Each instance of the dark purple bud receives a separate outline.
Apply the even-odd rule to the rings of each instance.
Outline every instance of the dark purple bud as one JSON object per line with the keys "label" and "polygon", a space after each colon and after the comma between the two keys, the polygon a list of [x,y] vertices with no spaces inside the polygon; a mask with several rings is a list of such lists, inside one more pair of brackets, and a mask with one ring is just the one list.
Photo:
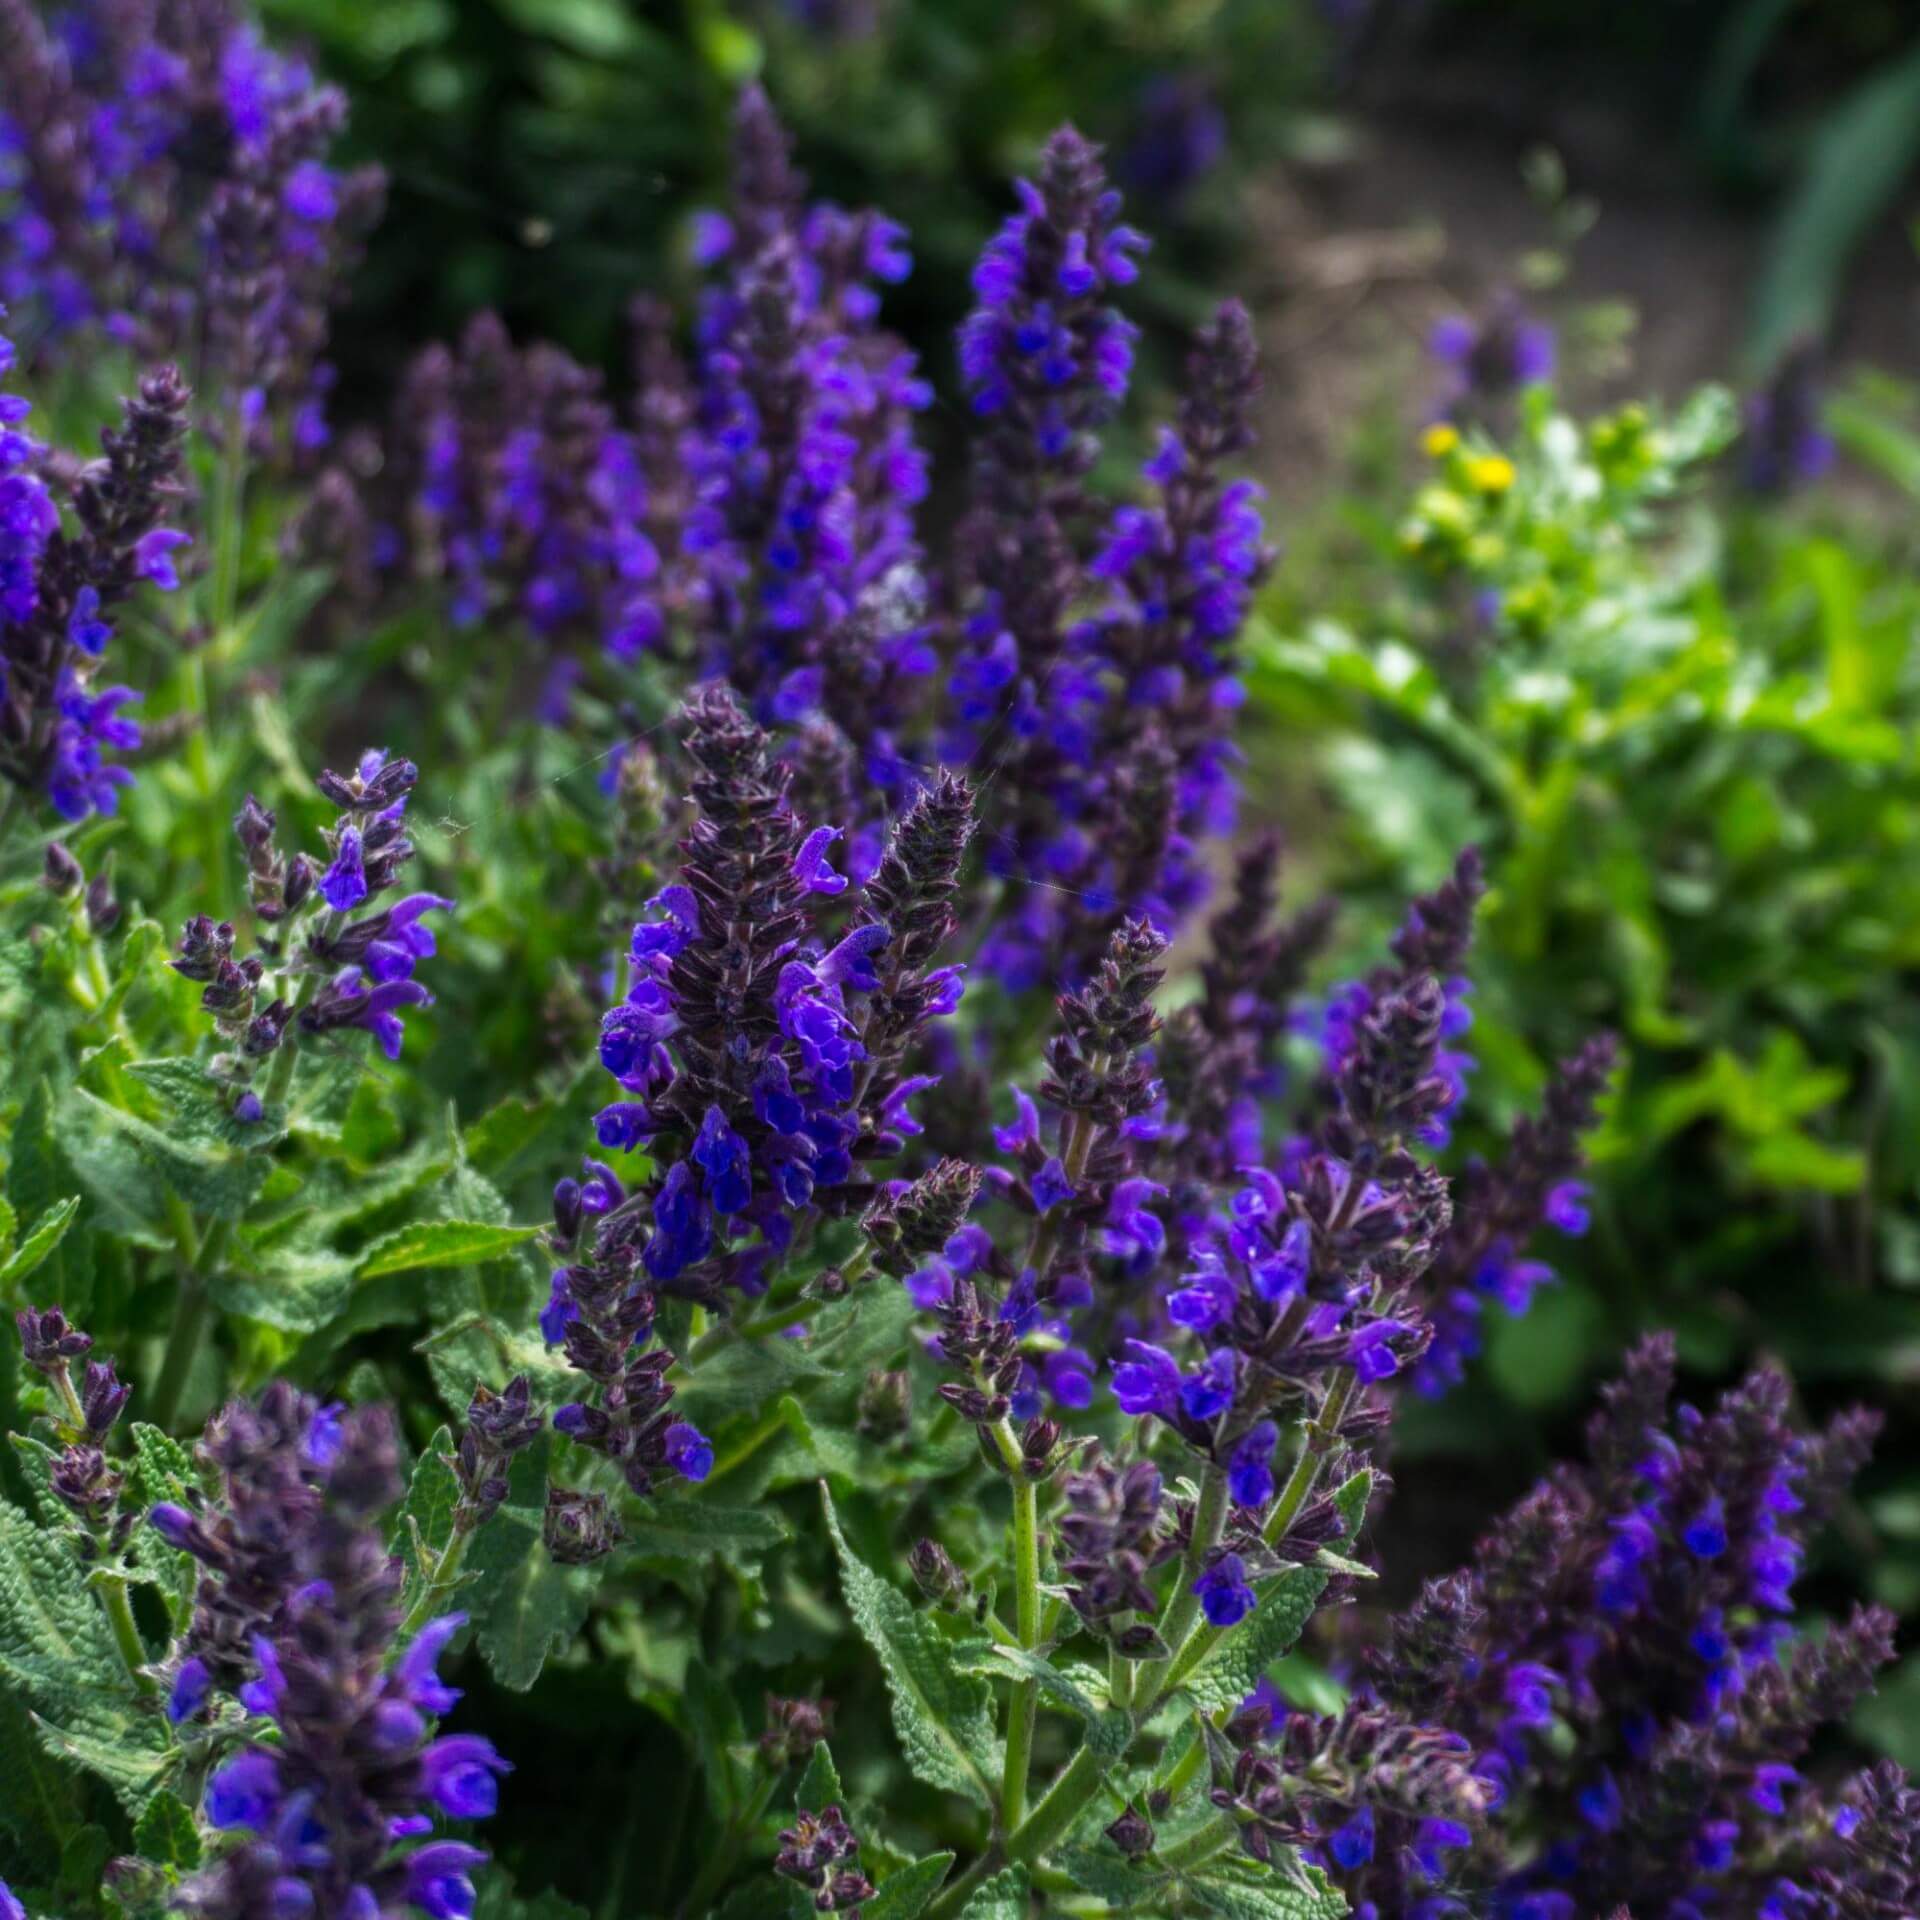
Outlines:
{"label": "dark purple bud", "polygon": [[85,873],[78,860],[62,842],[55,840],[48,843],[44,859],[42,884],[57,897],[68,897],[85,883]]}
{"label": "dark purple bud", "polygon": [[91,1337],[79,1329],[70,1326],[58,1308],[38,1309],[27,1308],[17,1311],[15,1318],[27,1364],[50,1376],[63,1370],[67,1362],[88,1352],[93,1344]]}
{"label": "dark purple bud", "polygon": [[1128,1860],[1140,1859],[1152,1851],[1155,1841],[1155,1831],[1150,1821],[1130,1801],[1121,1814],[1104,1829],[1106,1836]]}

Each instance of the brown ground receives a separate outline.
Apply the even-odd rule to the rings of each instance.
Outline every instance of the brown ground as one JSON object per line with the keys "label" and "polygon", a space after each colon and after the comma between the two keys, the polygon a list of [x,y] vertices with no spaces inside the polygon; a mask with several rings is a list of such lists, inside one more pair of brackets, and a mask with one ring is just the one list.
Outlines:
{"label": "brown ground", "polygon": [[[1562,358],[1575,393],[1596,400],[1639,392],[1673,396],[1706,379],[1737,380],[1749,299],[1772,226],[1769,207],[1734,208],[1714,199],[1697,172],[1611,106],[1569,106],[1566,90],[1527,118],[1484,110],[1488,98],[1527,97],[1477,74],[1452,80],[1444,71],[1353,113],[1343,124],[1337,152],[1322,163],[1301,162],[1257,191],[1257,218],[1268,239],[1260,260],[1262,333],[1271,357],[1274,415],[1264,444],[1283,452],[1272,479],[1283,502],[1313,490],[1362,411],[1415,377],[1427,330],[1442,313],[1472,308],[1512,281],[1520,256],[1551,241],[1551,225],[1522,182],[1525,155],[1545,139],[1564,157],[1571,191],[1596,201],[1600,217],[1572,250],[1568,283],[1539,303],[1549,317],[1576,321]],[[1890,219],[1857,261],[1832,349],[1837,370],[1857,361],[1920,377],[1920,265],[1900,219]],[[1579,314],[1605,302],[1626,302],[1639,321],[1622,354],[1580,340]]]}

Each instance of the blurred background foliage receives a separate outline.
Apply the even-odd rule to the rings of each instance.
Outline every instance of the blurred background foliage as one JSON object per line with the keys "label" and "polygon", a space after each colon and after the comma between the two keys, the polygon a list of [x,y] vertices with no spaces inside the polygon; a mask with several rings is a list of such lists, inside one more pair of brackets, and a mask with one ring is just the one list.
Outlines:
{"label": "blurred background foliage", "polygon": [[945,336],[965,305],[965,269],[998,215],[1005,182],[1063,117],[1113,146],[1116,169],[1160,243],[1151,296],[1166,320],[1190,321],[1230,255],[1285,278],[1285,263],[1259,260],[1265,224],[1256,186],[1278,158],[1322,161],[1346,149],[1342,114],[1393,113],[1449,121],[1470,137],[1557,141],[1579,151],[1597,124],[1610,128],[1604,150],[1649,149],[1675,188],[1757,214],[1769,231],[1747,312],[1747,370],[1763,370],[1798,336],[1833,323],[1858,253],[1896,216],[1920,158],[1920,20],[1902,0],[1647,0],[1603,8],[1536,0],[888,0],[264,0],[263,13],[279,35],[308,45],[355,96],[354,148],[390,168],[394,194],[341,345],[349,376],[365,384],[397,349],[446,333],[481,304],[591,360],[617,361],[630,290],[685,282],[687,218],[723,177],[727,106],[743,80],[766,81],[824,191],[854,205],[881,202],[913,231],[921,265],[896,320],[946,374]]}

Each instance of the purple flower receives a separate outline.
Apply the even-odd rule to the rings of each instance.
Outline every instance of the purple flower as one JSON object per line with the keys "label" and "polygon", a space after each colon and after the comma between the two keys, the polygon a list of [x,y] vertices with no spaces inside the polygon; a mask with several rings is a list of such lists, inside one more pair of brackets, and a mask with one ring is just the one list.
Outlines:
{"label": "purple flower", "polygon": [[367,898],[369,890],[364,868],[361,834],[356,827],[349,825],[341,829],[337,838],[333,860],[321,878],[320,889],[329,906],[336,912],[349,912]]}
{"label": "purple flower", "polygon": [[459,1842],[441,1841],[419,1849],[408,1859],[405,1897],[433,1920],[467,1920],[474,1910],[476,1894],[470,1877],[473,1871],[487,1863],[488,1855],[476,1848]]}
{"label": "purple flower", "polygon": [[1193,1583],[1193,1592],[1200,1597],[1203,1612],[1210,1625],[1223,1629],[1235,1625],[1254,1609],[1256,1600],[1242,1560],[1236,1553],[1226,1553],[1209,1565]]}
{"label": "purple flower", "polygon": [[1229,1461],[1228,1474],[1230,1493],[1235,1504],[1244,1508],[1261,1508],[1273,1499],[1275,1489],[1272,1460],[1278,1441],[1278,1429],[1272,1421],[1261,1421],[1238,1443]]}
{"label": "purple flower", "polygon": [[695,1428],[686,1422],[677,1422],[668,1428],[666,1439],[666,1460],[685,1479],[695,1482],[703,1481],[711,1471],[714,1461],[714,1451],[710,1442]]}
{"label": "purple flower", "polygon": [[[419,1755],[422,1791],[454,1819],[489,1818],[497,1809],[498,1791],[496,1776],[513,1770],[485,1737],[462,1734],[442,1737],[426,1747]],[[395,1744],[410,1745],[418,1735],[410,1730],[410,1738]]]}

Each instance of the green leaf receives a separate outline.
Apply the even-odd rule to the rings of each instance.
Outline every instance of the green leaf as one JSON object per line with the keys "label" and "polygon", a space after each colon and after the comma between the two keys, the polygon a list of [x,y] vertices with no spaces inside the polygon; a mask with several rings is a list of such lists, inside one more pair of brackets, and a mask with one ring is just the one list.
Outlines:
{"label": "green leaf", "polygon": [[983,1883],[961,1909],[959,1920],[1025,1920],[1029,1912],[1029,1879],[1024,1866],[1014,1865],[1002,1870]]}
{"label": "green leaf", "polygon": [[61,1200],[40,1215],[23,1241],[0,1268],[0,1286],[7,1286],[24,1279],[39,1268],[52,1254],[65,1237],[79,1210],[81,1200],[76,1196]]}
{"label": "green leaf", "polygon": [[960,1670],[954,1649],[928,1618],[918,1614],[904,1596],[872,1572],[847,1543],[830,1493],[823,1485],[822,1496],[828,1528],[838,1556],[847,1603],[856,1625],[879,1657],[887,1680],[895,1729],[912,1772],[931,1785],[964,1794],[989,1807],[1001,1762],[993,1730],[991,1691],[985,1682]]}
{"label": "green leaf", "polygon": [[409,1612],[427,1586],[453,1535],[454,1516],[461,1490],[451,1462],[454,1443],[451,1430],[444,1425],[437,1430],[416,1463],[389,1545],[402,1557],[405,1575],[401,1604],[403,1614]]}
{"label": "green leaf", "polygon": [[1109,1843],[1101,1848],[1081,1847],[1063,1849],[1058,1856],[1059,1863],[1079,1889],[1105,1900],[1112,1909],[1128,1910],[1150,1899],[1160,1900],[1171,1883],[1172,1875],[1154,1871],[1149,1864],[1128,1862]]}
{"label": "green leaf", "polygon": [[1352,1544],[1364,1523],[1374,1483],[1372,1468],[1363,1468],[1348,1478],[1334,1493],[1333,1500],[1343,1522],[1342,1540]]}
{"label": "green leaf", "polygon": [[1123,1710],[1100,1704],[1073,1675],[1032,1651],[996,1644],[966,1663],[967,1671],[1008,1674],[1033,1680],[1047,1699],[1080,1719],[1085,1724],[1087,1745],[1106,1759],[1118,1759],[1132,1739],[1132,1722]]}
{"label": "green leaf", "polygon": [[1300,1636],[1329,1578],[1325,1570],[1303,1566],[1286,1569],[1263,1593],[1253,1613],[1216,1643],[1211,1653],[1183,1682],[1196,1701],[1209,1711],[1236,1705],[1258,1682],[1272,1661],[1289,1650]]}
{"label": "green leaf", "polygon": [[733,1750],[745,1743],[745,1729],[738,1704],[728,1687],[704,1662],[695,1661],[688,1666],[681,1694],[681,1706],[710,1813],[715,1822],[723,1827],[732,1823],[740,1800],[739,1770]]}
{"label": "green leaf", "polygon": [[[16,1219],[39,1219],[60,1204],[72,1187],[67,1161],[55,1136],[52,1123],[53,1097],[47,1081],[36,1080],[22,1105],[9,1142],[6,1196]],[[42,1261],[39,1285],[28,1292],[36,1305],[58,1300],[71,1318],[80,1319],[92,1305],[91,1269],[84,1257],[84,1238],[71,1246],[55,1245],[50,1257]]]}
{"label": "green leaf", "polygon": [[768,1507],[744,1507],[707,1503],[692,1495],[669,1494],[653,1497],[632,1526],[632,1549],[642,1556],[702,1561],[717,1554],[735,1564],[756,1558],[790,1538],[790,1530],[777,1511]]}
{"label": "green leaf", "polygon": [[[271,1162],[265,1155],[252,1153],[201,1115],[197,1123],[187,1114],[177,1115],[169,1128],[158,1127],[78,1087],[72,1096],[133,1146],[138,1155],[196,1212],[234,1221],[242,1220],[269,1174]],[[269,1136],[262,1129],[260,1138],[246,1144],[265,1145]]]}
{"label": "green leaf", "polygon": [[946,1879],[955,1857],[951,1852],[941,1852],[920,1859],[902,1868],[880,1883],[875,1897],[861,1906],[862,1920],[917,1920]]}
{"label": "green leaf", "polygon": [[259,1251],[242,1235],[234,1265],[226,1267],[209,1281],[209,1292],[220,1309],[290,1333],[305,1334],[319,1331],[336,1319],[348,1303],[353,1290],[354,1259],[325,1248],[288,1246]]}
{"label": "green leaf", "polygon": [[1768,368],[1799,335],[1824,332],[1853,252],[1872,225],[1895,202],[1920,150],[1920,52],[1883,62],[1824,115],[1804,172],[1781,217],[1754,296],[1749,349],[1754,366]]}
{"label": "green leaf", "polygon": [[538,1226],[518,1227],[465,1220],[414,1223],[381,1237],[368,1248],[359,1265],[358,1276],[364,1281],[404,1272],[477,1265],[502,1258],[540,1232]]}
{"label": "green leaf", "polygon": [[479,1536],[474,1568],[478,1578],[474,1612],[478,1645],[498,1682],[513,1691],[530,1689],[553,1651],[570,1643],[586,1617],[592,1582],[585,1570],[560,1566],[546,1553],[538,1528],[502,1514]]}
{"label": "green leaf", "polygon": [[1220,1916],[1222,1920],[1343,1920],[1349,1909],[1343,1895],[1329,1884],[1320,1869],[1295,1867],[1296,1878],[1275,1872],[1260,1880],[1197,1879],[1187,1882],[1190,1895],[1204,1912]]}
{"label": "green leaf", "polygon": [[105,1778],[130,1812],[138,1815],[168,1758],[166,1736],[157,1715],[140,1711],[103,1617],[62,1537],[40,1531],[18,1508],[0,1504],[0,1679],[29,1711],[40,1738],[52,1750]]}
{"label": "green leaf", "polygon": [[508,1501],[476,1536],[467,1561],[474,1574],[472,1616],[479,1648],[500,1684],[518,1692],[531,1688],[552,1651],[569,1643],[586,1617],[594,1577],[586,1570],[556,1565],[541,1540],[541,1513],[546,1482],[548,1443],[544,1437],[519,1453],[512,1463]]}
{"label": "green leaf", "polygon": [[198,1867],[203,1853],[194,1814],[171,1791],[156,1792],[136,1825],[134,1837],[136,1851],[149,1860],[181,1873]]}
{"label": "green leaf", "polygon": [[814,1748],[795,1793],[795,1804],[801,1811],[817,1813],[829,1805],[841,1802],[845,1796],[828,1744],[822,1740]]}
{"label": "green leaf", "polygon": [[51,1875],[64,1842],[80,1824],[79,1782],[71,1771],[35,1738],[25,1707],[7,1691],[0,1688],[0,1833],[10,1837],[11,1845],[2,1850],[11,1867]]}
{"label": "green leaf", "polygon": [[68,1901],[93,1900],[103,1883],[103,1872],[111,1850],[111,1843],[107,1830],[96,1824],[89,1824],[73,1834],[62,1849],[58,1880],[59,1892]]}

